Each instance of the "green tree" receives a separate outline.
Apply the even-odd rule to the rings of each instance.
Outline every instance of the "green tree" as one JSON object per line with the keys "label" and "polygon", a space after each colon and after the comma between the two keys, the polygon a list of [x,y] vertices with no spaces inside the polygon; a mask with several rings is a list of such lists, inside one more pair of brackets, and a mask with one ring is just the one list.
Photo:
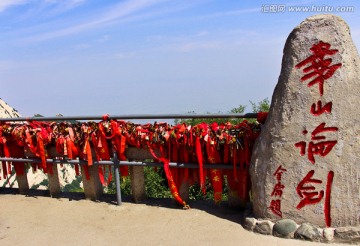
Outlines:
{"label": "green tree", "polygon": [[252,106],[252,108],[254,113],[263,112],[268,112],[270,108],[270,103],[268,98],[266,98],[261,101],[257,103],[257,104],[251,101],[250,102]]}
{"label": "green tree", "polygon": [[[185,124],[194,126],[203,122],[210,124],[214,122],[216,122],[220,124],[223,123],[230,122],[235,125],[238,124],[244,120],[243,118],[232,119],[226,118],[197,118],[195,119],[177,119],[173,122],[176,124],[180,124],[185,123]],[[261,101],[257,103],[250,101],[250,103],[252,107],[252,112],[256,113],[259,112],[268,112],[270,107],[269,99],[267,98],[266,98]],[[246,107],[247,106],[239,104],[241,105],[237,106],[239,107],[233,108],[229,111],[226,113],[237,114],[244,114]],[[195,111],[189,111],[188,114],[196,114]],[[254,119],[246,119],[251,122],[256,120]],[[206,115],[207,114],[211,115],[211,113],[207,111]],[[223,112],[217,112],[220,114]]]}

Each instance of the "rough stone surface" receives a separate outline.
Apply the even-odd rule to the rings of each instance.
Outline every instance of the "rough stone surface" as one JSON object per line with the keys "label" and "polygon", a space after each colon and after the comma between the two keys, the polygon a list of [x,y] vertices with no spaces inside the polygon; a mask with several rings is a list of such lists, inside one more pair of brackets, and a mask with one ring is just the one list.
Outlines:
{"label": "rough stone surface", "polygon": [[189,187],[190,187],[188,182],[182,182],[179,188],[179,193],[180,197],[184,200],[182,201],[188,202],[189,200]]}
{"label": "rough stone surface", "polygon": [[17,110],[8,105],[7,103],[0,98],[0,118],[14,118],[21,117]]}
{"label": "rough stone surface", "polygon": [[18,185],[19,193],[22,194],[27,194],[29,190],[29,188],[28,179],[26,174],[25,174],[21,176],[16,176],[16,178]]}
{"label": "rough stone surface", "polygon": [[[149,150],[150,149],[144,148],[129,147],[125,149],[125,154],[128,160],[136,161],[140,160],[142,161],[148,159],[152,159],[154,158],[151,154]],[[159,156],[161,155],[160,151],[156,149],[154,151],[157,156]]]}
{"label": "rough stone surface", "polygon": [[293,238],[294,234],[294,233],[298,227],[298,226],[293,220],[287,219],[283,219],[276,222],[273,228],[273,235],[275,236],[287,238]]}
{"label": "rough stone surface", "polygon": [[82,180],[83,182],[84,192],[86,199],[92,200],[94,201],[99,200],[103,193],[103,189],[98,173],[98,166],[96,165],[91,165],[93,166],[89,166],[89,170],[90,178],[88,181],[86,178],[85,172],[83,166],[81,166]]}
{"label": "rough stone surface", "polygon": [[257,221],[255,218],[250,217],[246,217],[244,221],[244,228],[250,231],[253,231],[256,225]]}
{"label": "rough stone surface", "polygon": [[61,190],[59,179],[58,169],[57,165],[53,165],[55,164],[51,165],[52,170],[52,174],[50,174],[50,171],[47,176],[48,176],[49,186],[49,190],[51,197],[56,197],[60,194]]}
{"label": "rough stone surface", "polygon": [[294,235],[295,238],[300,239],[314,241],[320,241],[322,237],[322,235],[318,229],[318,228],[313,225],[307,223],[303,223],[296,231]]}
{"label": "rough stone surface", "polygon": [[359,242],[360,240],[360,228],[358,227],[338,227],[340,228],[336,228],[335,231],[334,236],[337,241],[348,242]]}
{"label": "rough stone surface", "polygon": [[128,169],[130,169],[131,183],[131,187],[133,200],[137,203],[138,203],[145,200],[146,199],[145,182],[144,167],[140,166],[132,166]]}
{"label": "rough stone surface", "polygon": [[333,228],[324,228],[323,233],[323,238],[324,238],[326,242],[330,242],[334,240],[334,233],[335,229]]}
{"label": "rough stone surface", "polygon": [[266,220],[262,221],[258,221],[255,226],[254,228],[254,232],[255,232],[266,235],[272,235],[272,231],[274,223],[270,221]]}
{"label": "rough stone surface", "polygon": [[[360,173],[360,125],[357,115],[360,115],[360,82],[359,55],[352,41],[347,24],[339,17],[332,15],[317,15],[307,19],[294,29],[289,36],[285,45],[280,77],[274,92],[268,117],[260,136],[254,146],[250,170],[252,181],[253,207],[255,218],[270,219],[274,221],[284,218],[292,219],[298,224],[308,222],[321,227],[333,227],[359,225],[360,205],[360,187],[359,183]],[[339,51],[331,55],[326,55],[324,59],[332,59],[329,66],[341,64],[329,78],[324,79],[323,90],[323,95],[320,94],[319,84],[308,85],[316,76],[302,81],[301,78],[314,70],[302,71],[311,64],[296,68],[295,66],[313,55],[310,49],[321,41],[331,45],[330,49],[335,49]],[[317,145],[319,152],[314,154],[314,164],[308,154],[310,143],[317,144],[323,141],[337,141],[330,151],[326,152],[331,147]],[[324,107],[327,103],[332,102],[331,112],[325,112],[316,116],[310,112],[313,104],[315,111],[319,109],[318,102]],[[323,123],[328,127],[338,127],[330,130],[321,131],[316,137],[324,136],[325,138],[314,139],[313,131]],[[294,145],[300,142],[307,144],[302,156],[300,147]],[[286,170],[280,175],[273,175],[280,166]],[[312,197],[306,195],[306,187],[313,189]],[[317,151],[315,147],[309,150]],[[305,177],[310,174],[306,182]]]}

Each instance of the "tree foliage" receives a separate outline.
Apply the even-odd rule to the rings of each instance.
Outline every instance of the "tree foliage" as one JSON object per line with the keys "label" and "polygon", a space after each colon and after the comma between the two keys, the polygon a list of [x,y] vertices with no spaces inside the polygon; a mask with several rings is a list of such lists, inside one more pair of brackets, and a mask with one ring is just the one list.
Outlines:
{"label": "tree foliage", "polygon": [[257,103],[255,103],[251,101],[250,102],[252,106],[252,109],[254,113],[263,112],[268,112],[270,108],[270,103],[268,98],[266,98],[261,101]]}
{"label": "tree foliage", "polygon": [[[198,118],[194,119],[177,119],[173,122],[176,124],[180,124],[184,123],[187,125],[191,125],[193,126],[199,124],[203,122],[210,124],[214,122],[216,122],[220,124],[223,123],[229,122],[235,125],[236,125],[243,121],[245,119],[243,118],[232,119],[226,118]],[[268,112],[270,107],[270,103],[268,98],[266,98],[261,101],[257,103],[250,101],[250,103],[252,107],[252,111],[253,113],[264,112]],[[239,107],[233,108],[229,111],[226,113],[237,114],[244,114],[246,107],[247,106],[239,104],[241,105],[237,106]],[[188,114],[196,114],[196,112],[194,111],[189,111]],[[256,121],[253,119],[246,119],[249,121]],[[211,113],[207,111],[206,115],[207,114],[211,115]],[[219,115],[223,112],[218,112]]]}

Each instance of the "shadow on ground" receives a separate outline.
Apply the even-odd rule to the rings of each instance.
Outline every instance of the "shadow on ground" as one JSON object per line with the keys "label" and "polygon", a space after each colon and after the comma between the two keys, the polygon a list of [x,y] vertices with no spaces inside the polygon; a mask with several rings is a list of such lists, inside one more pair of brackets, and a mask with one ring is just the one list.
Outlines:
{"label": "shadow on ground", "polygon": [[[234,223],[243,224],[245,210],[239,209],[231,208],[226,201],[221,203],[220,205],[216,205],[213,200],[190,200],[189,203],[191,209],[197,209],[208,213],[214,216],[234,222]],[[170,209],[182,209],[182,207],[176,203],[173,199],[167,198],[147,198],[145,201],[138,203],[150,206],[162,207]],[[77,201],[86,199],[84,193],[80,192],[62,192],[57,196],[53,198],[62,198],[67,199],[70,201]],[[30,189],[24,196],[36,198],[39,197],[50,197],[50,194],[48,190]],[[94,201],[100,203],[105,203],[110,204],[116,206],[117,204],[116,195],[110,194],[103,194],[100,200]],[[9,194],[18,195],[18,189],[14,188],[0,188],[0,194]],[[127,203],[134,203],[131,196],[122,196],[122,202]]]}

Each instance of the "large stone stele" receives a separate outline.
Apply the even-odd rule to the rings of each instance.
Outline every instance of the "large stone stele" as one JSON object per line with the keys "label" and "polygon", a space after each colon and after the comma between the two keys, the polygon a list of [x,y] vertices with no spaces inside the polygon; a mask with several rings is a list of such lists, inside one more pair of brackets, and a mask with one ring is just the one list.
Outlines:
{"label": "large stone stele", "polygon": [[[256,217],[270,219],[274,221],[284,218],[292,219],[298,223],[308,222],[321,227],[330,226],[334,227],[360,224],[360,88],[359,56],[351,38],[349,28],[342,18],[332,15],[316,15],[307,19],[292,31],[287,40],[285,45],[280,76],[272,98],[271,106],[268,117],[260,136],[255,144],[251,164],[251,170],[253,201],[253,209]],[[324,81],[322,96],[317,81],[313,86],[310,82],[317,78]],[[329,67],[320,78],[316,69],[320,69]],[[316,113],[319,108],[318,101],[325,111]],[[301,147],[305,143],[306,147],[301,156]],[[316,47],[321,47],[320,52],[315,52]],[[275,173],[279,166],[283,169]],[[315,64],[314,68],[305,69]],[[316,53],[317,60],[312,59]],[[310,112],[313,104],[314,112]],[[330,110],[329,102],[333,103]],[[319,129],[318,133],[312,131]],[[310,162],[313,154],[314,160]],[[309,74],[308,78],[302,77]],[[321,50],[325,56],[321,56]],[[304,64],[298,64],[305,60]],[[332,70],[333,74],[328,71]]]}

